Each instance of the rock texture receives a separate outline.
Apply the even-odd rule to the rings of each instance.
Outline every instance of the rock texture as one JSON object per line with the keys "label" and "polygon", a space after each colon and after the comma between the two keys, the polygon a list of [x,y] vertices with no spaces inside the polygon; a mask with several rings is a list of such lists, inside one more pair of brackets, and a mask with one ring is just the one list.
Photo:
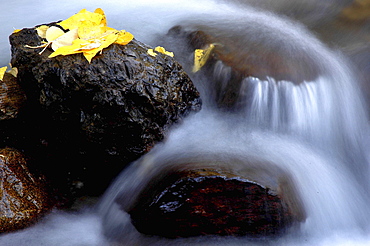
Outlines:
{"label": "rock texture", "polygon": [[[270,185],[266,186],[263,182],[258,183],[246,178],[243,172],[235,173],[223,168],[189,169],[183,170],[179,167],[178,171],[172,171],[158,179],[154,179],[140,195],[135,204],[126,210],[131,216],[132,222],[139,232],[146,234],[162,236],[172,238],[205,235],[238,236],[248,235],[253,236],[266,236],[277,235],[296,222],[304,220],[305,216],[303,207],[291,181],[279,178],[280,180],[276,187]],[[263,178],[264,174],[256,168],[249,172],[249,176]],[[268,175],[269,180],[277,177]]]}
{"label": "rock texture", "polygon": [[53,180],[57,180],[67,176],[69,184],[77,189],[88,189],[95,195],[101,194],[115,176],[125,165],[143,155],[157,142],[163,139],[168,128],[188,114],[199,110],[201,105],[199,94],[192,82],[175,59],[160,53],[154,57],[147,54],[148,46],[136,40],[131,41],[128,45],[113,44],[104,50],[89,63],[81,54],[48,58],[52,50],[48,49],[40,55],[42,48],[32,49],[27,46],[39,46],[42,41],[34,28],[26,28],[10,36],[12,55],[11,65],[18,68],[18,80],[28,99],[22,115],[23,122],[37,133],[37,136],[27,136],[40,148],[35,149],[31,146],[21,146],[25,151],[40,163],[56,162],[56,171],[48,171]]}
{"label": "rock texture", "polygon": [[17,78],[7,73],[6,73],[2,81],[0,81],[1,86],[0,87],[0,120],[11,119],[16,118],[19,113],[20,109],[23,105],[26,99],[25,93],[22,90],[17,82]]}
{"label": "rock texture", "polygon": [[33,222],[49,208],[49,200],[44,189],[45,188],[42,180],[30,173],[26,160],[22,153],[14,149],[8,148],[0,149],[0,228],[0,232],[10,231],[27,227],[31,223]]}
{"label": "rock texture", "polygon": [[293,47],[294,52],[290,53],[284,48],[286,44],[283,38],[276,38],[274,34],[268,35],[272,30],[258,31],[252,24],[239,19],[238,25],[232,26],[229,19],[223,23],[215,25],[207,23],[190,23],[179,26],[175,26],[170,29],[166,37],[169,42],[164,44],[180,55],[179,61],[191,72],[193,61],[193,53],[195,49],[205,49],[211,44],[216,44],[205,66],[198,72],[194,76],[198,78],[197,80],[209,81],[210,86],[201,93],[206,93],[213,97],[218,108],[230,110],[238,109],[238,104],[242,97],[242,93],[248,93],[248,88],[244,80],[249,77],[265,80],[269,77],[273,78],[277,81],[282,80],[291,81],[298,84],[304,81],[309,81],[314,79],[318,76],[320,69],[305,50],[299,48],[301,47]]}

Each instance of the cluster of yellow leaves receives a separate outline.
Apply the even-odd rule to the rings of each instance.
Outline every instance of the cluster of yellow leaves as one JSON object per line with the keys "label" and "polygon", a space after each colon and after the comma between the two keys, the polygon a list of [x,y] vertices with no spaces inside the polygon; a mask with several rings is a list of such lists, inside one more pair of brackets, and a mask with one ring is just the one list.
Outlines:
{"label": "cluster of yellow leaves", "polygon": [[198,71],[205,65],[211,54],[216,44],[211,44],[205,49],[196,49],[194,52],[194,60],[193,71],[194,73]]}
{"label": "cluster of yellow leaves", "polygon": [[123,30],[119,31],[113,28],[108,27],[107,24],[106,17],[102,9],[98,8],[94,12],[90,12],[85,9],[82,10],[76,14],[58,24],[64,29],[69,31],[65,32],[60,28],[55,26],[41,26],[36,29],[39,36],[46,39],[47,43],[41,46],[33,47],[27,46],[30,48],[50,47],[55,51],[48,57],[51,58],[60,55],[67,55],[79,53],[83,53],[84,57],[90,62],[95,55],[114,43],[124,45],[128,44],[133,38],[132,34]]}
{"label": "cluster of yellow leaves", "polygon": [[15,77],[17,77],[18,71],[19,70],[15,67],[12,67],[11,64],[9,64],[11,68],[8,72],[7,70],[7,66],[1,67],[0,70],[0,81],[2,81],[4,77],[5,73],[6,72],[14,76]]}
{"label": "cluster of yellow leaves", "polygon": [[159,53],[161,53],[169,56],[174,57],[174,53],[172,52],[166,51],[165,48],[161,47],[162,46],[157,46],[154,50],[152,49],[148,49],[147,53],[150,55],[155,57],[158,54],[153,51],[155,51]]}

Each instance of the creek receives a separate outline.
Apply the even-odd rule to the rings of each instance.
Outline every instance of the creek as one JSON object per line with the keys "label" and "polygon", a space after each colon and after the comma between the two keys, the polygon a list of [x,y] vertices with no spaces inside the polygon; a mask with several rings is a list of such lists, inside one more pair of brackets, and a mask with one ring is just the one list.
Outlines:
{"label": "creek", "polygon": [[[10,55],[7,39],[13,28],[22,28],[66,18],[84,7],[91,11],[100,6],[106,13],[109,27],[124,29],[134,34],[136,39],[153,46],[165,44],[167,49],[178,49],[181,44],[165,38],[168,30],[176,25],[217,27],[222,35],[236,37],[241,46],[240,52],[253,53],[260,58],[253,60],[256,66],[267,66],[272,70],[271,61],[263,58],[266,53],[253,50],[250,45],[257,43],[268,51],[278,51],[282,65],[295,72],[293,78],[301,82],[275,78],[267,74],[266,78],[248,77],[242,80],[235,109],[221,110],[216,106],[217,96],[212,79],[191,72],[190,67],[184,66],[202,95],[203,107],[200,112],[189,116],[182,122],[172,127],[169,136],[139,160],[133,163],[120,174],[100,199],[96,206],[83,208],[76,212],[54,211],[39,223],[27,229],[0,236],[0,245],[87,245],[91,246],[116,245],[326,245],[370,245],[370,153],[368,147],[370,143],[368,108],[360,88],[359,66],[352,59],[357,53],[348,54],[347,49],[356,50],[366,42],[359,37],[348,38],[349,32],[342,30],[334,36],[325,35],[325,30],[348,2],[338,0],[324,1],[255,0],[236,1],[206,0],[146,1],[140,0],[129,2],[111,0],[102,2],[96,0],[55,2],[42,0],[34,1],[19,0],[9,2],[2,11],[1,20],[0,50],[2,54],[0,65],[7,65]],[[224,159],[234,156],[246,160],[255,159],[274,164],[290,173],[303,202],[307,215],[305,222],[278,238],[262,238],[198,237],[182,239],[167,239],[142,235],[135,230],[128,215],[118,208],[115,199],[122,193],[133,194],[125,203],[130,204],[156,172],[167,165],[177,165],[184,160],[198,161],[210,157]],[[215,66],[214,75],[223,86],[227,87],[228,70],[221,66]],[[186,60],[193,54],[179,54],[179,60]],[[305,59],[292,59],[297,54]]]}

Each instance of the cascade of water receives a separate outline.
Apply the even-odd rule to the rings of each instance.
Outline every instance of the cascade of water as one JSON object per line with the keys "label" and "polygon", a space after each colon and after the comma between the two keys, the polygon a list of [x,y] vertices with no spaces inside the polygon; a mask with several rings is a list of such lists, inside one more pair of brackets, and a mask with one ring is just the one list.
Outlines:
{"label": "cascade of water", "polygon": [[[245,45],[256,42],[268,47],[279,49],[280,54],[288,57],[297,52],[306,57],[304,61],[294,60],[285,64],[294,67],[298,77],[300,71],[307,70],[320,74],[315,79],[296,84],[271,77],[264,79],[248,77],[242,81],[238,104],[242,106],[238,114],[222,113],[206,105],[200,113],[191,116],[180,125],[174,127],[165,142],[157,146],[147,155],[127,168],[112,185],[102,199],[96,212],[91,215],[70,216],[54,214],[44,222],[26,231],[0,237],[0,245],[39,245],[43,243],[51,245],[109,245],[101,232],[102,228],[112,236],[121,240],[119,245],[177,245],[181,244],[216,245],[234,244],[279,245],[366,245],[370,242],[368,221],[370,220],[369,203],[369,155],[366,149],[369,144],[369,128],[362,100],[356,84],[356,79],[345,59],[325,46],[303,27],[298,24],[270,13],[240,5],[226,4],[222,1],[183,1],[176,6],[170,0],[153,3],[138,1],[118,8],[116,1],[106,1],[106,8],[98,5],[98,1],[88,1],[66,6],[66,16],[86,6],[102,7],[117,18],[110,26],[119,28],[120,15],[126,20],[122,28],[136,34],[139,40],[155,45],[156,35],[162,35],[174,25],[190,19],[213,25],[223,25],[241,35]],[[292,174],[307,211],[307,219],[300,228],[279,239],[271,240],[252,241],[248,238],[232,239],[207,238],[203,239],[194,238],[174,241],[156,238],[146,238],[135,231],[127,214],[122,211],[114,200],[124,192],[128,198],[123,205],[129,205],[137,194],[157,172],[169,165],[179,165],[185,160],[197,161],[212,157],[227,160],[231,155],[243,159],[258,159],[273,163]],[[191,75],[201,92],[205,102],[212,102],[212,81]],[[215,74],[226,79],[228,70],[216,66]],[[55,7],[45,3],[43,15]],[[53,20],[43,18],[30,25]],[[74,231],[80,231],[87,236],[81,237]],[[138,19],[137,10],[144,17]],[[102,225],[98,216],[102,217]],[[73,230],[65,230],[70,226]]]}

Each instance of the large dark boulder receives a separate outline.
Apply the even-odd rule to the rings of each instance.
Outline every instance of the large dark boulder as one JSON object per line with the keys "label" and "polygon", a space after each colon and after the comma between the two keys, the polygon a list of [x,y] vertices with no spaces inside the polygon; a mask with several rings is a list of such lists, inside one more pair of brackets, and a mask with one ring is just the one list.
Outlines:
{"label": "large dark boulder", "polygon": [[[42,48],[32,49],[27,47],[41,45],[42,39],[33,28],[26,28],[10,36],[12,54],[11,65],[18,68],[18,80],[28,99],[22,116],[29,129],[33,127],[39,136],[30,138],[39,142],[40,150],[29,151],[29,156],[37,158],[39,163],[55,162],[55,171],[49,171],[50,176],[59,180],[61,175],[68,176],[68,182],[78,188],[89,187],[91,193],[100,194],[107,186],[111,180],[125,165],[143,155],[157,142],[164,138],[169,127],[191,112],[199,110],[201,105],[198,91],[180,65],[174,58],[160,53],[155,57],[147,54],[148,46],[134,39],[127,45],[112,44],[89,62],[80,54],[48,58],[52,50],[48,49],[40,55]],[[30,146],[21,146],[27,152]]]}
{"label": "large dark boulder", "polygon": [[41,177],[31,173],[26,159],[20,151],[10,148],[0,149],[0,228],[0,232],[5,232],[25,228],[35,221],[50,208],[50,200],[47,194],[44,181]]}

